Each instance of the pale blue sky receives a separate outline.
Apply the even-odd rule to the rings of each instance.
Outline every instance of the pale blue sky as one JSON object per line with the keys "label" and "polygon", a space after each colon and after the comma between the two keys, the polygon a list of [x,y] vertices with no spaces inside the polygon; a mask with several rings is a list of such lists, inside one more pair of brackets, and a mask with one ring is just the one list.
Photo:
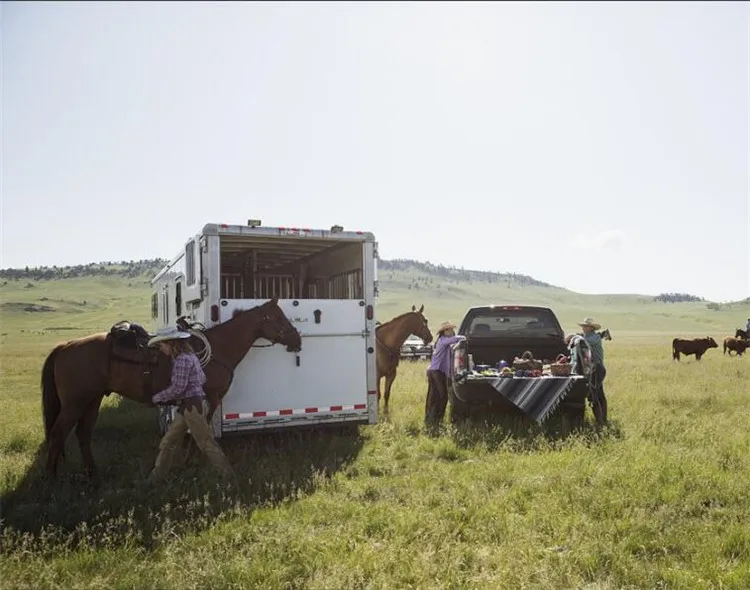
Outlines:
{"label": "pale blue sky", "polygon": [[326,228],[334,224],[375,232],[384,258],[406,257],[479,269],[521,272],[580,292],[690,292],[720,301],[750,296],[750,214],[748,204],[749,7],[742,3],[583,3],[579,4],[403,3],[53,3],[3,3],[2,9],[2,267],[63,264],[175,255],[187,237],[208,222],[242,223],[258,217],[266,224]]}

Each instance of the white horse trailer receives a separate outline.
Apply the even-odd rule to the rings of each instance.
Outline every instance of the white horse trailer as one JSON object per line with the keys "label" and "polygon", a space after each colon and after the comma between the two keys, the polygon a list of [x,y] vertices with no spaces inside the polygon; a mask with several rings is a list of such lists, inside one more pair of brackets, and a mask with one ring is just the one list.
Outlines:
{"label": "white horse trailer", "polygon": [[377,403],[375,331],[375,298],[377,294],[377,242],[370,232],[344,231],[339,225],[326,230],[260,226],[260,222],[250,222],[246,225],[207,224],[200,233],[188,240],[181,252],[152,279],[152,316],[156,329],[174,324],[182,315],[209,328],[231,319],[234,309],[250,309],[278,295],[281,308],[302,336],[302,350],[297,356],[284,348],[260,338],[235,369],[233,382],[211,421],[215,437],[231,433],[324,424],[377,424]]}

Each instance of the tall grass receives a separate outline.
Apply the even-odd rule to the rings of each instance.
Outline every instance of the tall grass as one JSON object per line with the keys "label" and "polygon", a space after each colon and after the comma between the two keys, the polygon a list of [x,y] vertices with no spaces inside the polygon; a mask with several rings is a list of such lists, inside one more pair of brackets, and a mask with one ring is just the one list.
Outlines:
{"label": "tall grass", "polygon": [[[82,282],[97,308],[78,313],[3,314],[0,359],[0,470],[1,476],[0,587],[5,588],[512,588],[737,588],[750,588],[750,439],[747,435],[750,361],[710,350],[702,361],[671,362],[671,332],[653,326],[650,311],[633,311],[633,332],[606,344],[611,425],[601,433],[589,425],[568,436],[476,424],[430,437],[422,431],[426,364],[403,362],[391,397],[391,414],[377,425],[350,430],[239,437],[220,441],[242,479],[239,490],[222,489],[201,456],[176,468],[168,485],[150,489],[143,482],[155,458],[159,441],[155,411],[120,399],[115,393],[106,399],[93,437],[94,454],[102,476],[96,486],[85,480],[75,437],[68,441],[67,462],[57,483],[42,478],[44,456],[39,381],[42,358],[57,340],[105,328],[122,318],[144,321],[148,298],[121,289],[118,302],[107,298],[113,286]],[[62,299],[82,299],[83,291],[68,286]],[[456,307],[444,311],[457,319],[461,315]]]}

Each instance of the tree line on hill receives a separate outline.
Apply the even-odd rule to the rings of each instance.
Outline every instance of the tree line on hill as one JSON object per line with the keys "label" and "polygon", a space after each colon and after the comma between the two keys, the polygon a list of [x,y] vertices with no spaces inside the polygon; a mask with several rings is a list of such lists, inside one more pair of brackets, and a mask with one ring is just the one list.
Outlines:
{"label": "tree line on hill", "polygon": [[462,282],[507,283],[511,282],[521,285],[530,286],[553,287],[549,284],[535,279],[527,275],[515,273],[504,273],[487,271],[467,270],[453,266],[447,266],[440,264],[436,265],[429,262],[421,262],[409,259],[395,259],[391,260],[378,260],[378,271],[414,271],[440,277],[450,281]]}
{"label": "tree line on hill", "polygon": [[[169,262],[165,258],[119,261],[114,261],[68,266],[47,266],[0,269],[0,279],[34,281],[94,277],[119,277],[131,279],[142,277],[148,281]],[[427,276],[412,277],[411,283],[408,288],[419,288],[419,283],[424,282],[426,287],[432,284],[432,276],[437,277],[449,283],[472,283],[476,282],[509,285],[513,283],[524,286],[553,287],[549,284],[523,274],[471,270],[427,262],[421,262],[410,259],[378,260],[378,270],[389,272],[388,279],[394,279],[393,272],[417,272]],[[706,302],[704,298],[684,293],[662,293],[654,297],[654,301],[668,303],[697,302]],[[750,303],[750,297],[737,303]],[[710,309],[715,304],[709,304]]]}
{"label": "tree line on hill", "polygon": [[[71,266],[49,266],[0,269],[0,278],[11,280],[48,280],[102,276],[117,276],[127,278],[135,278],[141,276],[152,277],[169,261],[159,258],[134,261],[105,262]],[[452,266],[437,265],[427,262],[420,262],[408,259],[378,260],[378,269],[384,271],[415,271],[457,282],[477,282],[494,283],[513,282],[521,285],[551,287],[551,285],[522,274],[469,270]]]}
{"label": "tree line on hill", "polygon": [[141,276],[151,278],[169,261],[162,259],[157,258],[132,261],[92,263],[83,265],[65,266],[49,266],[0,269],[0,278],[7,280],[52,280],[93,277],[120,277],[133,279]]}
{"label": "tree line on hill", "polygon": [[654,297],[654,301],[668,303],[697,302],[703,302],[706,300],[704,298],[684,293],[662,293]]}

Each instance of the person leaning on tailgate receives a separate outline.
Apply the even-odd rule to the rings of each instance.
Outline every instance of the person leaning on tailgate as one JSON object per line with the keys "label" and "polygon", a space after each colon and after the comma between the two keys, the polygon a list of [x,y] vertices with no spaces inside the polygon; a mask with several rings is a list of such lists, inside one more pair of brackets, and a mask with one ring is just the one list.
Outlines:
{"label": "person leaning on tailgate", "polygon": [[462,338],[455,335],[456,325],[449,321],[445,321],[437,331],[437,338],[433,352],[431,362],[427,371],[428,387],[425,411],[425,425],[429,428],[435,428],[441,424],[443,420],[448,400],[448,380],[451,374],[451,364],[450,347]]}
{"label": "person leaning on tailgate", "polygon": [[600,335],[595,332],[602,327],[591,318],[585,318],[582,323],[577,324],[582,328],[583,336],[590,347],[593,359],[592,402],[597,423],[601,425],[606,424],[607,420],[607,402],[604,391],[603,384],[607,372],[604,363],[604,353],[602,339]]}

